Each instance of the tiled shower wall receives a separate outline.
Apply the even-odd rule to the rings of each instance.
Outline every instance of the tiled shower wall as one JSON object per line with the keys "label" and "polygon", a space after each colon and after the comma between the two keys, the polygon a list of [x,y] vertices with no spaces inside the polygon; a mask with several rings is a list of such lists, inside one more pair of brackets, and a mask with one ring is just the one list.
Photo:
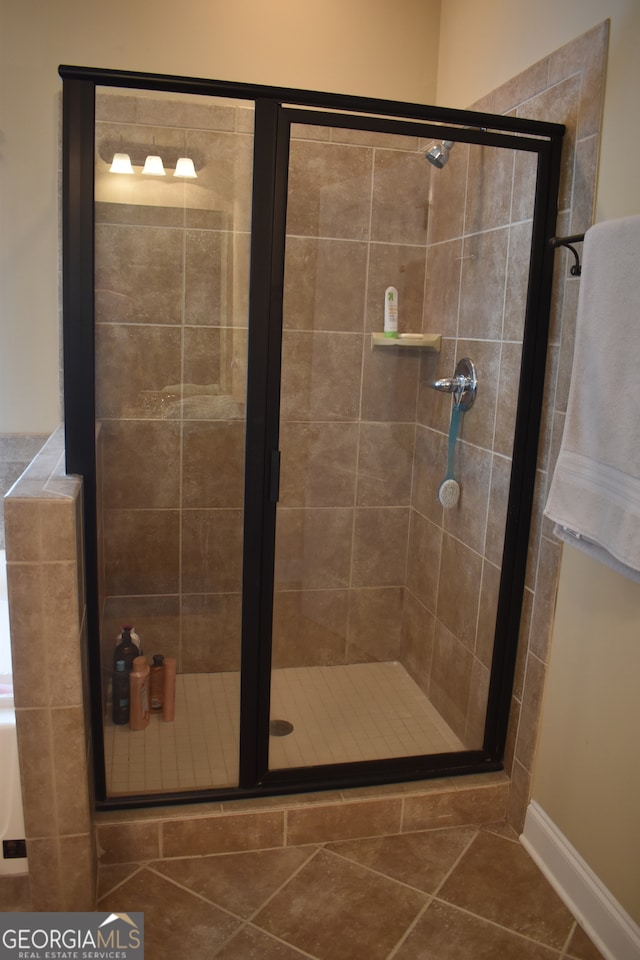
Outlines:
{"label": "tiled shower wall", "polygon": [[[285,283],[281,443],[283,463],[277,533],[274,664],[284,666],[404,659],[459,735],[480,744],[498,581],[512,421],[499,415],[494,446],[498,372],[505,381],[498,410],[509,410],[510,371],[517,378],[519,343],[501,349],[503,313],[509,342],[521,335],[529,224],[508,225],[531,214],[531,189],[514,165],[512,151],[491,151],[482,159],[462,145],[435,185],[417,139],[297,125],[292,137]],[[110,645],[119,623],[130,620],[166,654],[177,656],[182,671],[237,669],[239,656],[244,384],[232,371],[244,363],[247,297],[230,296],[246,273],[248,212],[232,221],[229,212],[109,201],[97,204],[98,404],[105,480],[102,486],[106,644]],[[444,470],[450,400],[424,388],[424,380],[452,372],[459,351],[474,356],[482,381],[481,404],[465,418],[464,499],[447,521],[435,495]],[[160,128],[160,108],[151,101],[102,95],[98,143],[179,139],[176,127]],[[421,362],[421,351],[371,350],[370,334],[382,327],[384,289],[392,283],[400,290],[400,331],[445,332],[443,362]],[[215,157],[222,137],[235,174],[216,184],[238,193],[237,169],[249,173],[246,110],[230,109],[205,115],[226,128],[223,134],[182,130],[187,150],[206,146]],[[135,128],[113,122],[124,107],[136,121]],[[463,268],[461,238],[466,233],[466,260],[478,260],[475,271]],[[479,316],[467,307],[482,294],[486,304]],[[474,185],[465,210],[466,171]],[[493,266],[487,289],[486,260]]]}
{"label": "tiled shower wall", "polygon": [[[481,747],[489,681],[508,494],[530,248],[535,162],[531,155],[501,149],[456,144],[445,167],[433,175],[424,327],[435,322],[444,339],[439,361],[425,357],[420,382],[408,576],[402,653],[413,675],[454,730],[468,746]],[[445,475],[451,398],[428,388],[433,378],[452,375],[458,359],[469,356],[476,368],[479,389],[473,407],[463,415],[454,463],[462,494],[456,508],[442,510],[435,492]]]}
{"label": "tiled shower wall", "polygon": [[[511,778],[509,817],[516,829],[522,829],[530,792],[543,690],[548,659],[561,547],[553,535],[551,523],[542,516],[547,492],[561,438],[571,375],[577,303],[580,280],[569,273],[574,259],[568,251],[557,251],[541,438],[539,443],[533,523],[530,537],[524,603],[505,764]],[[473,106],[478,109],[564,123],[568,129],[564,139],[557,236],[566,236],[584,232],[593,223],[602,109],[606,71],[609,24],[607,20],[546,57]]]}
{"label": "tiled shower wall", "polygon": [[[248,268],[254,114],[242,104],[215,103],[196,97],[177,106],[173,99],[100,93],[97,101],[96,261],[97,409],[100,423],[102,568],[103,618],[103,663],[109,669],[114,639],[123,623],[134,622],[148,655],[158,652],[177,658],[180,672],[237,670],[239,657]],[[137,163],[152,149],[165,157],[187,155],[195,159],[199,178],[192,182],[153,178],[137,176],[133,185],[107,171],[114,144],[124,143]]]}

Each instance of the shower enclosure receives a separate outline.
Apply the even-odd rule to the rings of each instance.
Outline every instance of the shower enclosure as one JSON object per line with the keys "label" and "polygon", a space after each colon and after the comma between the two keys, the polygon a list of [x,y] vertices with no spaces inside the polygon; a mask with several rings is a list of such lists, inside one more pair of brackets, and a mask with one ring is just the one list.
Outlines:
{"label": "shower enclosure", "polygon": [[[67,470],[84,477],[88,649],[97,797],[103,807],[289,792],[500,769],[504,750],[521,610],[545,361],[562,129],[561,125],[401,103],[174,77],[62,67],[64,104],[64,377]],[[175,720],[153,715],[144,731],[111,721],[114,642],[124,624],[135,624],[146,656],[174,657],[178,668]],[[444,510],[437,495],[446,471],[452,395],[431,388],[470,357],[478,380],[476,403],[464,413],[454,454],[460,499]],[[383,337],[384,293],[390,285],[399,290],[399,338]],[[449,142],[447,167],[434,168],[424,158],[434,140]],[[111,170],[115,153],[128,155],[130,173]],[[146,173],[146,157],[160,157],[163,167]],[[178,160],[194,161],[187,176]]]}

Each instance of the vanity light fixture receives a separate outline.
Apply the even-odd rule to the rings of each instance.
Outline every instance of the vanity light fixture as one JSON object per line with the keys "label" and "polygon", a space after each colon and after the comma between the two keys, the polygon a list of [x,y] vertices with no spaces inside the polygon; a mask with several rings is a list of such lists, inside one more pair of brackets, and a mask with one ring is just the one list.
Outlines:
{"label": "vanity light fixture", "polygon": [[159,176],[164,176],[166,175],[161,157],[157,155],[147,155],[144,166],[142,170],[143,174]]}
{"label": "vanity light fixture", "polygon": [[129,155],[125,153],[115,153],[113,159],[110,169],[110,172],[122,174],[133,174],[134,172]]}
{"label": "vanity light fixture", "polygon": [[194,164],[192,159],[187,157],[180,157],[177,161],[176,167],[174,173],[174,177],[193,178],[197,178],[197,174],[195,170]]}

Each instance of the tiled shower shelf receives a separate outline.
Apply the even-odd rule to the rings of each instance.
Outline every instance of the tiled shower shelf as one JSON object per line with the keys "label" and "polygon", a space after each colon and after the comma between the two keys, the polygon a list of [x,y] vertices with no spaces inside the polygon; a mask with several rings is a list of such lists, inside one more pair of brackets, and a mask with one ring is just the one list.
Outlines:
{"label": "tiled shower shelf", "polygon": [[400,334],[397,338],[387,337],[382,333],[373,332],[372,337],[372,348],[381,347],[411,348],[439,352],[441,347],[442,334]]}

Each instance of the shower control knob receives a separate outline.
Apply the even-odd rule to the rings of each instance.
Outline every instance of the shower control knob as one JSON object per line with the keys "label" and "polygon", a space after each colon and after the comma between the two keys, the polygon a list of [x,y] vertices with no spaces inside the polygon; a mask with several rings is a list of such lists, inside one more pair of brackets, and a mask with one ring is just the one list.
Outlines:
{"label": "shower control knob", "polygon": [[454,403],[464,411],[468,410],[473,404],[477,390],[477,383],[475,367],[472,361],[467,358],[463,358],[457,363],[453,377],[439,379],[430,383],[431,387],[441,392],[454,393]]}

